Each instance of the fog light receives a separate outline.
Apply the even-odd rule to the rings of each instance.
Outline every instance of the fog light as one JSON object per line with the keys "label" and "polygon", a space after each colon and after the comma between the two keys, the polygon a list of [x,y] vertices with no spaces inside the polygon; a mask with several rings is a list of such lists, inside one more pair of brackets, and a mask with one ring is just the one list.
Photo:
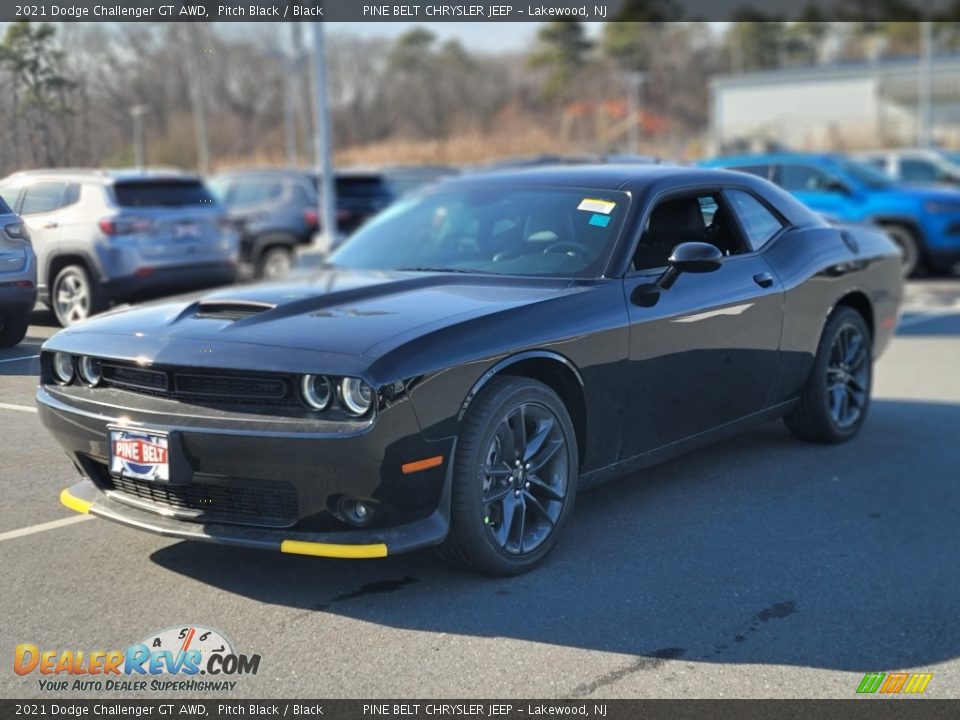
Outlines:
{"label": "fog light", "polygon": [[72,356],[67,353],[58,352],[53,354],[52,363],[52,369],[57,382],[64,385],[68,384],[73,380],[74,374],[74,360]]}
{"label": "fog light", "polygon": [[359,527],[367,526],[373,517],[373,509],[367,504],[354,498],[346,496],[341,496],[337,503],[337,513],[343,520],[352,525]]}
{"label": "fog light", "polygon": [[84,356],[79,359],[78,370],[81,379],[88,385],[92,387],[98,385],[102,378],[102,374],[101,361],[95,358]]}

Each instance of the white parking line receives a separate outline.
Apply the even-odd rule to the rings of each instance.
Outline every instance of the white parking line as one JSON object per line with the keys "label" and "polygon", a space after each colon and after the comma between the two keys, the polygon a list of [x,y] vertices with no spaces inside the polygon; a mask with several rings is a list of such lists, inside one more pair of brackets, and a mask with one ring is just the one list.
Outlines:
{"label": "white parking line", "polygon": [[901,319],[897,328],[902,328],[921,323],[937,320],[954,315],[959,314],[956,309],[931,313],[922,313]]}
{"label": "white parking line", "polygon": [[84,521],[93,519],[92,515],[77,515],[44,523],[38,524],[11,531],[0,533],[0,542],[54,529]]}
{"label": "white parking line", "polygon": [[37,413],[37,408],[30,406],[24,406],[15,404],[5,403],[0,403],[0,409],[14,410],[19,411],[26,412]]}
{"label": "white parking line", "polygon": [[11,358],[0,360],[0,364],[6,363],[17,362],[27,360],[35,359],[41,357],[38,355],[33,355],[29,356],[26,356],[14,358]]}

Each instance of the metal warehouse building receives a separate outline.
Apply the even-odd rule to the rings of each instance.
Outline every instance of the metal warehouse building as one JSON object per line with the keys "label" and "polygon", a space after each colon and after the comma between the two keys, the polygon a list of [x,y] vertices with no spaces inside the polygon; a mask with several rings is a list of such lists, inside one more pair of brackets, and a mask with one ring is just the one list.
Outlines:
{"label": "metal warehouse building", "polygon": [[[711,115],[712,139],[717,149],[745,142],[776,141],[797,149],[822,150],[862,149],[884,145],[916,145],[920,127],[921,66],[916,58],[773,70],[721,77],[713,80]],[[930,87],[933,133],[935,141],[952,146],[960,145],[960,55],[934,58]]]}

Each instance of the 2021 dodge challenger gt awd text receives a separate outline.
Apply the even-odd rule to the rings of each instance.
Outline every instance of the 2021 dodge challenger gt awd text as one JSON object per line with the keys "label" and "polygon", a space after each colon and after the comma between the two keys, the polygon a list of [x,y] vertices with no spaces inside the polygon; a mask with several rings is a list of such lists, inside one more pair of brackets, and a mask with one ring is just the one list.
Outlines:
{"label": "2021 dodge challenger gt awd text", "polygon": [[38,403],[43,422],[71,457],[83,479],[60,495],[67,507],[162,535],[328,557],[376,557],[431,546],[479,571],[508,575],[532,568],[552,549],[572,512],[576,490],[780,416],[798,438],[834,444],[856,436],[869,409],[873,359],[887,346],[897,320],[902,292],[899,252],[883,234],[866,227],[832,227],[774,185],[743,173],[671,167],[575,167],[497,172],[454,180],[402,200],[365,226],[321,267],[299,279],[220,290],[196,300],[170,301],[109,313],[58,333],[43,345]]}

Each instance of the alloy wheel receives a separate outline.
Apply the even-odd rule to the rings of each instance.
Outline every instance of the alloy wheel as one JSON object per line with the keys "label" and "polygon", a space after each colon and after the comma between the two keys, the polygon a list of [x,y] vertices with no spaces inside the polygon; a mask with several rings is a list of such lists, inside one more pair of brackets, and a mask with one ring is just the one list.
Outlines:
{"label": "alloy wheel", "polygon": [[567,442],[558,419],[550,409],[538,403],[519,404],[508,412],[498,424],[486,456],[483,471],[483,521],[497,546],[512,555],[525,555],[539,547],[554,530],[566,502],[570,470]]}
{"label": "alloy wheel", "polygon": [[832,344],[827,369],[827,382],[826,386],[828,405],[832,419],[840,429],[850,428],[859,420],[867,403],[869,387],[869,352],[866,339],[858,327],[848,324],[841,327]]}
{"label": "alloy wheel", "polygon": [[67,325],[86,319],[90,313],[90,289],[85,279],[77,273],[72,272],[62,276],[55,290],[56,315]]}

